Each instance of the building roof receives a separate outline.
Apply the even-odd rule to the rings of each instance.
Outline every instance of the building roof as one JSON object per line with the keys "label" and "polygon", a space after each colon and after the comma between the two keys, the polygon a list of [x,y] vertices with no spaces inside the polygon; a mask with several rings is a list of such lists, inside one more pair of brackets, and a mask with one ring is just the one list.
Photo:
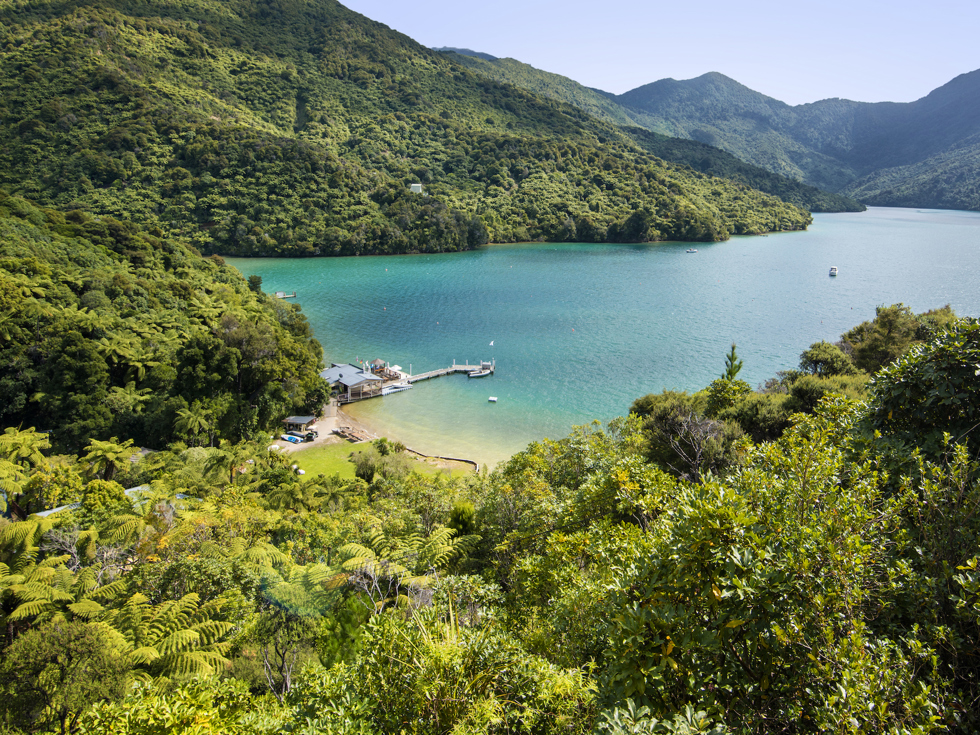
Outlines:
{"label": "building roof", "polygon": [[292,424],[306,424],[311,423],[316,421],[316,417],[311,415],[305,416],[299,416],[295,415],[287,417],[283,420],[283,423]]}
{"label": "building roof", "polygon": [[[75,510],[82,507],[81,501],[69,504],[31,514],[33,516],[42,518],[66,510]],[[123,490],[128,498],[137,499],[138,495],[150,489],[150,485],[141,485]],[[181,494],[175,495],[180,500],[188,496]]]}
{"label": "building roof", "polygon": [[381,378],[359,368],[349,364],[335,364],[334,366],[321,372],[320,377],[332,384],[339,383],[347,387],[353,387],[366,382],[380,382]]}

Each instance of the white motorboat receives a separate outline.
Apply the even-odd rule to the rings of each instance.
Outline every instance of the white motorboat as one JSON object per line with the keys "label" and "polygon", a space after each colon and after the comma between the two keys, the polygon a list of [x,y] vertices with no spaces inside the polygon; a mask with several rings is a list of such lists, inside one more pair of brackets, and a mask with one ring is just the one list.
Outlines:
{"label": "white motorboat", "polygon": [[486,369],[481,369],[479,370],[475,370],[468,373],[468,378],[478,378],[485,377],[492,374],[492,370]]}
{"label": "white motorboat", "polygon": [[833,277],[838,275],[838,269],[836,266],[832,266],[829,272],[829,276]]}

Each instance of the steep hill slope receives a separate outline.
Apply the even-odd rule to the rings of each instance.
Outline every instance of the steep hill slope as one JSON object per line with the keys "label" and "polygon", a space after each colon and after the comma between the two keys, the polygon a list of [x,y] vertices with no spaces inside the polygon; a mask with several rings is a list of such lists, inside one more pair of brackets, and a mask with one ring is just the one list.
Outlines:
{"label": "steep hill slope", "polygon": [[748,162],[878,205],[927,206],[980,209],[975,183],[980,174],[977,162],[980,155],[980,70],[961,75],[918,101],[910,103],[865,103],[833,99],[792,107],[753,91],[720,74],[712,73],[687,81],[660,80],[614,98],[633,112],[650,129],[717,145]]}
{"label": "steep hill slope", "polygon": [[24,199],[0,194],[0,425],[46,429],[58,451],[77,453],[93,439],[132,438],[140,445],[160,448],[178,439],[194,444],[251,438],[255,431],[273,429],[289,413],[314,411],[323,404],[322,351],[303,315],[291,304],[251,291],[242,276],[216,256],[205,258],[178,241],[147,232],[131,223],[74,210],[67,213],[39,208]]}
{"label": "steep hill slope", "polygon": [[[568,78],[540,70],[512,59],[503,59],[466,50],[440,49],[443,54],[454,50],[453,57],[463,65],[495,80],[511,84],[543,96],[569,103],[606,122],[628,128],[627,133],[645,150],[665,160],[687,166],[706,174],[733,179],[814,212],[860,211],[865,208],[853,199],[830,193],[800,182],[804,175],[801,169],[788,161],[774,164],[774,168],[786,172],[783,176],[763,167],[746,163],[720,148],[692,139],[698,136],[710,138],[719,134],[731,120],[720,121],[718,132],[711,132],[703,125],[692,131],[665,125],[663,121],[636,110],[628,108],[616,101],[616,96],[586,87]],[[771,142],[769,148],[776,149],[786,141]]]}
{"label": "steep hill slope", "polygon": [[499,82],[512,85],[531,92],[539,96],[564,102],[579,108],[596,118],[615,125],[643,126],[641,122],[643,115],[629,110],[614,100],[614,96],[585,86],[567,77],[543,71],[512,58],[498,58],[484,53],[463,49],[441,48],[436,50],[464,66]]}
{"label": "steep hill slope", "polygon": [[[435,251],[471,248],[489,240],[560,239],[724,239],[731,234],[806,227],[808,214],[758,192],[668,166],[641,150],[617,130],[575,108],[488,80],[331,0],[31,0],[0,0],[0,186],[45,204],[131,218],[188,239],[204,252],[304,255]],[[424,183],[428,198],[408,193],[412,182]]]}
{"label": "steep hill slope", "polygon": [[645,129],[632,127],[623,129],[643,149],[665,160],[691,168],[702,173],[736,181],[778,197],[782,200],[813,212],[846,212],[865,211],[866,207],[856,199],[829,192],[745,162],[724,150],[701,142],[659,134]]}

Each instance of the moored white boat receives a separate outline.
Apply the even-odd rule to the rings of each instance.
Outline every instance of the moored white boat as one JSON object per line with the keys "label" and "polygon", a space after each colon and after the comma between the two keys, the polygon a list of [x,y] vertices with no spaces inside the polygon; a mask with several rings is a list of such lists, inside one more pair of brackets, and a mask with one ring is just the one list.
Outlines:
{"label": "moored white boat", "polygon": [[838,274],[838,268],[835,266],[831,266],[829,273],[829,276],[837,276]]}

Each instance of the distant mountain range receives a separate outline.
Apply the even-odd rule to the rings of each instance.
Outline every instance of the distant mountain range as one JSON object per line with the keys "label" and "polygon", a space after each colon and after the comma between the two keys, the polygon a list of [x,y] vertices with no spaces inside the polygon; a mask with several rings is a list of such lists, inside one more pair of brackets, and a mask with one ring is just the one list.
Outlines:
{"label": "distant mountain range", "polygon": [[595,116],[621,126],[640,127],[659,134],[683,138],[717,147],[748,163],[807,184],[855,198],[870,205],[980,210],[980,70],[963,74],[923,98],[911,103],[865,103],[833,98],[795,107],[754,91],[721,74],[712,72],[687,81],[664,79],[618,95],[587,88],[567,78],[544,72],[511,59],[478,58],[458,51],[454,55],[463,64],[498,81],[509,83],[577,106]]}

